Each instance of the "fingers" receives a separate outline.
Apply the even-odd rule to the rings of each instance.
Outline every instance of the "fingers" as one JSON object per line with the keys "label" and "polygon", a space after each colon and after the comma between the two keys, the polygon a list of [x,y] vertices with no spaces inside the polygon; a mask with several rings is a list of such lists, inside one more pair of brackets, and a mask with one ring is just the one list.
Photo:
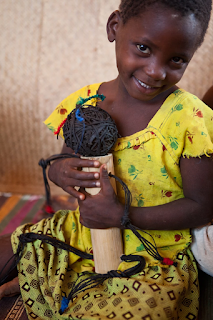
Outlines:
{"label": "fingers", "polygon": [[106,195],[112,195],[110,194],[114,193],[108,174],[106,167],[106,166],[104,163],[100,168],[100,181],[102,193]]}
{"label": "fingers", "polygon": [[85,199],[85,195],[82,193],[78,191],[74,188],[70,186],[67,186],[63,188],[63,190],[75,198],[80,199],[78,200],[83,200]]}
{"label": "fingers", "polygon": [[0,287],[0,300],[4,297],[9,297],[20,293],[20,289],[19,284],[18,277],[15,278],[11,281],[4,284]]}
{"label": "fingers", "polygon": [[68,171],[64,173],[67,175],[67,176],[79,181],[80,180],[84,181],[88,180],[89,183],[91,183],[90,179],[95,181],[91,181],[95,183],[96,180],[100,178],[100,176],[99,172],[92,172],[80,171],[71,169],[68,173]]}
{"label": "fingers", "polygon": [[78,158],[73,158],[71,159],[66,159],[68,171],[69,171],[73,168],[78,169],[76,168],[81,168],[85,167],[85,168],[89,167],[98,168],[100,167],[100,162],[95,160],[90,160]]}

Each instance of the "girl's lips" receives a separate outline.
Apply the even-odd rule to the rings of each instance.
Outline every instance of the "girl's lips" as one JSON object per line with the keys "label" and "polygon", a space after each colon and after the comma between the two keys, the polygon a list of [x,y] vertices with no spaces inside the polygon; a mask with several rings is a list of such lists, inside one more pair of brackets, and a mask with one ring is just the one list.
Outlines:
{"label": "girl's lips", "polygon": [[155,86],[151,86],[147,84],[146,84],[140,80],[136,78],[135,78],[141,86],[147,89],[156,89],[160,87],[158,86],[159,87]]}
{"label": "girl's lips", "polygon": [[140,84],[142,86],[148,89],[149,89],[154,87],[150,87],[152,86],[147,85],[138,79],[137,80]]}
{"label": "girl's lips", "polygon": [[142,92],[145,94],[153,94],[159,91],[161,87],[159,86],[151,86],[145,83],[133,76],[134,79],[137,85],[137,86],[140,90]]}

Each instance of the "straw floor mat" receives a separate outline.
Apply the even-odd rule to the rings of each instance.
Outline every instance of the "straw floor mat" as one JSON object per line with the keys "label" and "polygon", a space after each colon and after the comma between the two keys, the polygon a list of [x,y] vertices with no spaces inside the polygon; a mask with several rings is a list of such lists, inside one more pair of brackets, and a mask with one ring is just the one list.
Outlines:
{"label": "straw floor mat", "polygon": [[[29,222],[35,223],[43,218],[50,217],[50,215],[44,211],[45,199],[43,196],[22,195],[6,195],[0,195],[0,235],[2,235],[13,232],[17,226]],[[199,271],[199,276],[201,296],[199,316],[198,320],[213,320],[213,278]],[[0,302],[0,320],[27,320],[27,317],[24,308],[23,302],[20,295],[8,298],[3,298]],[[77,203],[72,199],[62,196],[53,198],[53,207],[55,211],[61,208],[65,209],[68,207],[73,210]]]}

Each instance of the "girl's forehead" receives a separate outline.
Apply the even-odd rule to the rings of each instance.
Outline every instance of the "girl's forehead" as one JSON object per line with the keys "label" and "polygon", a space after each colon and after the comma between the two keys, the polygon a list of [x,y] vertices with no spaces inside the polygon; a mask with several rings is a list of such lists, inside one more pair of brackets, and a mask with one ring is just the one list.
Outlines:
{"label": "girl's forehead", "polygon": [[123,35],[139,41],[139,38],[150,37],[158,42],[161,41],[171,40],[174,39],[174,41],[178,38],[180,42],[188,42],[195,47],[200,37],[201,29],[199,21],[195,18],[193,14],[189,14],[184,16],[180,13],[174,10],[168,8],[168,9],[153,10],[153,8],[147,8],[145,11],[136,16],[131,18],[122,26],[123,30]]}

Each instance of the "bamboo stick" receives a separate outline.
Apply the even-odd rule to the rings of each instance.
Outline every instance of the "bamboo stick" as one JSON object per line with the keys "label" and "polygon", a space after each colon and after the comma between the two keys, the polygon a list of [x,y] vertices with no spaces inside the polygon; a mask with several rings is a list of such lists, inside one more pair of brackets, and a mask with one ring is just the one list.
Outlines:
{"label": "bamboo stick", "polygon": [[[111,270],[117,270],[120,263],[120,257],[123,253],[123,247],[122,234],[120,228],[109,228],[107,229],[91,229],[91,236],[93,248],[93,252],[95,265],[95,271],[98,273],[106,273]],[[80,157],[92,160],[98,160],[102,164],[106,164],[108,172],[114,173],[113,158],[112,154],[109,154],[105,156],[95,157]],[[100,188],[86,188],[85,190],[92,195],[97,194],[100,190]],[[100,171],[96,168],[82,168],[83,171],[90,172],[95,172]],[[110,178],[111,183],[115,192],[116,192],[116,184],[114,179]]]}

